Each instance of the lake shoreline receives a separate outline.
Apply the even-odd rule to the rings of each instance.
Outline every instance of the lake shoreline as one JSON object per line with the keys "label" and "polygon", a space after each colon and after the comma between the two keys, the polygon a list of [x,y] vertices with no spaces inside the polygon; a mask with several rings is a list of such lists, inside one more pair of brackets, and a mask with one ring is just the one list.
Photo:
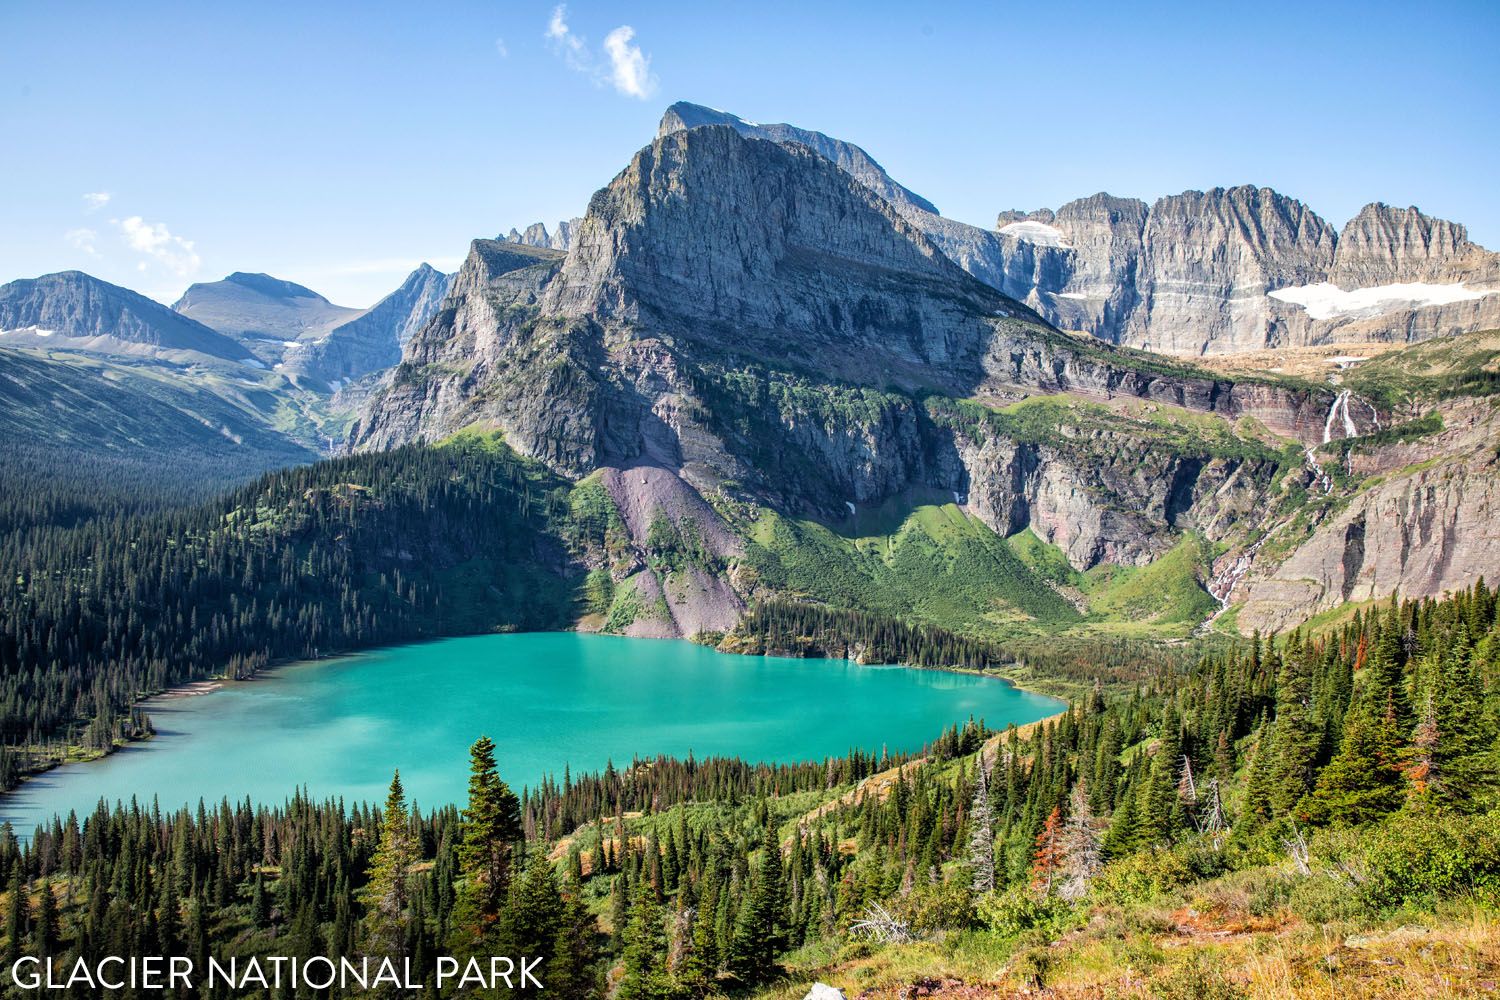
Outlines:
{"label": "lake shoreline", "polygon": [[[131,710],[143,712],[149,717],[153,709],[168,710],[174,705],[205,698],[264,680],[276,680],[284,669],[301,665],[314,665],[458,640],[505,635],[561,635],[598,636],[631,640],[632,645],[645,644],[647,637],[620,636],[581,629],[562,629],[530,632],[500,631],[454,636],[433,636],[411,641],[324,654],[313,658],[282,658],[267,664],[248,677],[236,678],[213,676],[183,683],[143,696],[132,703]],[[1066,699],[1026,687],[996,670],[892,663],[867,663],[843,657],[784,656],[725,651],[687,639],[659,637],[658,642],[702,648],[721,655],[757,659],[839,663],[858,668],[889,669],[959,675],[1001,682],[1007,688],[1019,693],[1059,702],[1058,711],[1029,725],[1055,718],[1066,710]],[[0,792],[0,804],[10,800],[35,779],[75,764],[99,764],[130,748],[152,743],[155,733],[113,744],[109,749],[86,756],[56,756],[47,758],[44,766],[26,769],[15,787]],[[798,760],[762,760],[755,763],[776,764],[797,764]]]}

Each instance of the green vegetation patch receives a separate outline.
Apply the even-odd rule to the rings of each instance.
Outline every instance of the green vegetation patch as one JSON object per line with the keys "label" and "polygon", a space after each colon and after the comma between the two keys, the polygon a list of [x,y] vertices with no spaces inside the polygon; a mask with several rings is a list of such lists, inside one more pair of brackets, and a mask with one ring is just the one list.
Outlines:
{"label": "green vegetation patch", "polygon": [[766,510],[753,527],[745,559],[762,584],[780,593],[843,607],[852,607],[937,626],[965,635],[997,635],[1020,623],[1074,624],[1082,617],[1068,601],[1035,575],[997,534],[954,504],[916,506],[892,531],[846,537],[815,521],[788,518]]}

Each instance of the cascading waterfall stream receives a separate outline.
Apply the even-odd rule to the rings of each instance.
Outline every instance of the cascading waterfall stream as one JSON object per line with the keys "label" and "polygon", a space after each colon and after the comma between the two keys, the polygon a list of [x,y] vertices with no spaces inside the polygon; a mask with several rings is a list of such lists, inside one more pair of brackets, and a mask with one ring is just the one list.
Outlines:
{"label": "cascading waterfall stream", "polygon": [[[1199,626],[1199,631],[1204,631],[1230,607],[1232,593],[1249,571],[1259,550],[1269,536],[1264,536],[1240,553],[1210,580],[1206,589],[1220,603],[1220,610]],[[1344,389],[1336,395],[1325,417],[1321,444],[1331,443],[1336,420],[1340,422],[1345,438],[1359,436],[1358,428],[1349,410],[1350,390]],[[1332,493],[1333,480],[1317,461],[1314,444],[1305,447],[1306,463],[1316,483],[1321,485],[1324,494]],[[1371,410],[1373,424],[1378,429],[1379,425],[1378,414],[1373,405],[1365,401]]]}

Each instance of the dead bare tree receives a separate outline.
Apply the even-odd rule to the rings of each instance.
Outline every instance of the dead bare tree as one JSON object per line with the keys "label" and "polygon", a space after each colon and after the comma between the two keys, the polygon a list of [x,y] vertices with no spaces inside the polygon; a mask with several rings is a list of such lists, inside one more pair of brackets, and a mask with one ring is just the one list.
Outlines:
{"label": "dead bare tree", "polygon": [[875,902],[867,906],[860,920],[850,926],[851,933],[862,936],[881,943],[906,943],[914,940],[909,924],[897,919],[881,903]]}
{"label": "dead bare tree", "polygon": [[976,769],[976,788],[970,812],[971,822],[971,833],[969,849],[969,862],[973,876],[972,886],[975,892],[981,894],[993,892],[995,888],[994,818],[989,789],[990,762],[987,753],[982,749],[977,758]]}
{"label": "dead bare tree", "polygon": [[1196,806],[1198,799],[1198,794],[1194,778],[1191,761],[1187,754],[1182,755],[1182,776],[1178,784],[1177,793],[1182,802],[1190,808]]}
{"label": "dead bare tree", "polygon": [[1310,850],[1303,833],[1294,826],[1291,836],[1282,838],[1282,842],[1299,873],[1304,876],[1310,876],[1312,872],[1310,865]]}
{"label": "dead bare tree", "polygon": [[1199,831],[1209,837],[1216,852],[1221,849],[1224,836],[1228,829],[1228,824],[1219,789],[1217,776],[1208,781],[1203,798],[1204,807],[1198,811],[1195,820]]}
{"label": "dead bare tree", "polygon": [[1070,800],[1070,811],[1062,835],[1064,863],[1058,894],[1063,900],[1075,901],[1085,896],[1093,878],[1103,866],[1102,850],[1097,821],[1091,811],[1085,782],[1081,777],[1072,790]]}

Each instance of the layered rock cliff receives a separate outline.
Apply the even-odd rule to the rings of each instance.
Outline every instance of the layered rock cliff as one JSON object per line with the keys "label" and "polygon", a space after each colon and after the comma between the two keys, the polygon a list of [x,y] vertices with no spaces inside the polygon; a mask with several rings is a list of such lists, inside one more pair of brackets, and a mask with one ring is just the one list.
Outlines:
{"label": "layered rock cliff", "polygon": [[1368,484],[1296,543],[1284,560],[1263,560],[1229,596],[1243,606],[1237,618],[1241,629],[1283,630],[1344,602],[1384,599],[1394,592],[1406,597],[1439,596],[1500,572],[1500,450],[1500,417],[1490,400],[1463,399],[1441,406],[1443,431],[1411,441],[1400,441],[1350,453],[1348,471]]}
{"label": "layered rock cliff", "polygon": [[1100,194],[1051,209],[1001,212],[993,231],[941,217],[934,206],[899,184],[862,148],[794,125],[752,123],[722,111],[681,103],[667,109],[658,133],[725,124],[748,136],[813,149],[885,199],[947,256],[980,280],[1033,308],[1043,318],[1062,329],[1079,330],[1110,342],[1175,354],[1222,354],[1269,347],[1365,340],[1410,341],[1500,326],[1500,256],[1468,241],[1464,227],[1410,210],[1370,204],[1339,233],[1303,203],[1267,188],[1248,186],[1197,191],[1162,198],[1152,204]]}

